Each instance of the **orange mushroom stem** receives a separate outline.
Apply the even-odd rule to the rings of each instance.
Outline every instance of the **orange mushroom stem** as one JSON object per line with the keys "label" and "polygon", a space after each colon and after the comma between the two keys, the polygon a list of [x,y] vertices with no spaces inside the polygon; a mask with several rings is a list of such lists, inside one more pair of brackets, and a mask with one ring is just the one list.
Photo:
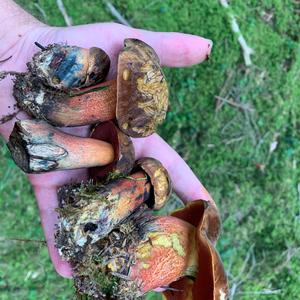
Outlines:
{"label": "orange mushroom stem", "polygon": [[47,101],[38,106],[40,113],[43,113],[43,117],[51,123],[60,126],[77,126],[102,122],[115,119],[116,114],[117,90],[116,92],[117,84],[115,79],[107,82],[75,92],[68,96],[62,101],[59,99],[53,103],[52,109],[50,111]]}

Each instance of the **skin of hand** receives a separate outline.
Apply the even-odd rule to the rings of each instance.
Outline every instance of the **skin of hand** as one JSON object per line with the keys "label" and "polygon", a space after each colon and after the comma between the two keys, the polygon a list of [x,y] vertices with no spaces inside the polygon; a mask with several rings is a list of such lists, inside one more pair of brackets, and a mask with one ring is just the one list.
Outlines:
{"label": "skin of hand", "polygon": [[[135,38],[143,40],[154,48],[160,58],[163,65],[171,67],[181,67],[196,64],[205,60],[210,54],[212,46],[212,41],[197,36],[179,33],[153,32],[131,28],[116,23],[103,23],[70,27],[65,28],[51,27],[41,23],[25,12],[13,2],[9,0],[0,0],[0,19],[1,23],[0,36],[0,71],[26,71],[26,64],[38,49],[34,44],[36,41],[43,45],[54,43],[64,43],[88,48],[94,46],[102,48],[111,58],[111,67],[108,78],[115,78],[117,57],[122,48],[124,38]],[[62,185],[73,182],[79,182],[87,178],[86,168],[81,170],[60,171],[28,176],[33,188],[37,201],[50,256],[57,272],[64,277],[71,277],[72,271],[69,264],[61,260],[54,245],[54,235],[57,216],[55,209],[57,205],[57,188]],[[209,194],[204,187],[181,157],[156,133],[146,138],[133,139],[137,158],[150,156],[159,159],[168,170],[176,193],[184,202],[199,199],[213,201]],[[16,103],[12,95],[12,81],[9,77],[0,82],[0,118],[16,111],[15,105]],[[0,133],[7,140],[11,132],[15,119],[0,125]],[[80,136],[88,136],[89,127],[79,127],[77,128],[65,128],[64,131]],[[16,116],[20,119],[29,118],[25,113],[21,112]],[[5,18],[2,11],[6,11]]]}

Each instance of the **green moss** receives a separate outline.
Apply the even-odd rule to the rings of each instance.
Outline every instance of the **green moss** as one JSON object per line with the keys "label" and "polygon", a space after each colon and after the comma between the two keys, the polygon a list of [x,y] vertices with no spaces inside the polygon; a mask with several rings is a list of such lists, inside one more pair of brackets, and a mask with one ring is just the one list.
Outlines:
{"label": "green moss", "polygon": [[[231,286],[238,281],[243,282],[239,286],[233,299],[246,300],[258,300],[268,297],[274,300],[297,299],[300,293],[300,254],[296,250],[300,245],[299,218],[299,208],[297,186],[300,176],[299,160],[300,154],[299,122],[300,117],[299,94],[299,40],[300,24],[296,1],[282,0],[231,0],[231,9],[235,13],[242,32],[250,46],[254,48],[253,65],[250,69],[245,69],[241,50],[236,38],[231,31],[225,11],[218,2],[201,0],[181,1],[116,0],[114,4],[133,26],[160,31],[180,31],[204,36],[214,41],[214,47],[210,60],[198,66],[178,69],[165,69],[171,89],[171,103],[166,122],[160,127],[160,133],[186,160],[211,193],[219,205],[223,222],[223,233],[218,247],[230,276]],[[0,267],[0,291],[2,299],[70,299],[73,291],[71,282],[60,278],[55,273],[48,257],[47,250],[34,244],[14,243],[7,241],[0,243],[0,256],[5,265]],[[24,175],[15,167],[3,144],[0,161],[0,204],[1,234],[4,238],[15,237],[43,239],[33,194]],[[75,24],[113,20],[100,0],[64,0],[65,6]],[[43,20],[34,3],[38,3],[45,10],[49,24],[61,26],[65,23],[53,0],[28,1],[22,0],[20,3]],[[250,112],[225,104],[217,111],[215,95],[253,108]],[[27,275],[29,271],[35,272],[43,270],[37,278]],[[278,142],[276,150],[270,153],[270,146],[274,141]],[[150,294],[148,299],[159,299],[158,294]],[[272,291],[270,295],[262,294],[267,291]],[[270,15],[270,21],[266,17],[266,13]]]}
{"label": "green moss", "polygon": [[94,273],[93,278],[98,285],[100,286],[102,291],[107,295],[112,295],[115,289],[119,282],[119,280],[117,277],[113,276],[109,276],[101,272],[96,272],[98,273]]}

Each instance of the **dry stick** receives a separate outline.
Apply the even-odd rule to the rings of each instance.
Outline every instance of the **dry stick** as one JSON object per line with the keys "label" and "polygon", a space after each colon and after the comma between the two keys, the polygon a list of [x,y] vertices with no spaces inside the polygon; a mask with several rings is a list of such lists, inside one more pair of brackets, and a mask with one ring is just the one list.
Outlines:
{"label": "dry stick", "polygon": [[[231,82],[233,78],[234,72],[231,70],[229,73],[225,82],[219,93],[218,97],[222,97],[225,96],[225,91],[227,91],[228,87]],[[216,112],[220,110],[224,104],[224,102],[219,99],[215,98],[217,99],[216,106],[215,110]]]}
{"label": "dry stick", "polygon": [[46,241],[44,240],[34,240],[30,239],[14,238],[1,238],[0,236],[0,242],[5,242],[9,241],[16,242],[29,242],[42,244],[46,245]]}
{"label": "dry stick", "polygon": [[229,5],[227,1],[228,0],[219,0],[221,5],[225,8],[227,9],[227,13],[229,17],[232,31],[238,35],[238,41],[243,51],[243,53],[245,64],[246,66],[250,66],[252,64],[250,56],[254,53],[254,50],[248,46],[248,45],[244,37],[241,32],[238,24],[235,17],[231,11],[229,9]]}
{"label": "dry stick", "polygon": [[105,2],[107,8],[109,11],[120,23],[129,27],[132,27],[130,23],[125,19],[113,5],[110,1],[104,1],[104,4]]}
{"label": "dry stick", "polygon": [[69,17],[66,11],[64,4],[62,0],[57,0],[57,5],[60,11],[64,18],[65,22],[67,26],[72,26],[72,21],[71,17]]}
{"label": "dry stick", "polygon": [[298,182],[297,187],[297,193],[299,205],[299,216],[298,214],[297,218],[300,222],[300,182]]}
{"label": "dry stick", "polygon": [[249,261],[251,257],[252,254],[253,256],[254,243],[249,249],[247,253],[242,266],[239,271],[239,273],[236,277],[231,280],[232,283],[230,291],[229,299],[233,299],[236,293],[237,289],[248,277],[253,269],[254,266],[250,267],[250,269],[247,274],[246,273],[243,279],[242,277],[247,267]]}
{"label": "dry stick", "polygon": [[249,111],[253,111],[253,110],[249,105],[236,102],[229,100],[225,98],[219,96],[215,96],[216,99],[221,101],[227,103],[232,106],[243,110],[244,111],[248,110]]}
{"label": "dry stick", "polygon": [[296,248],[288,248],[285,252],[286,257],[285,261],[284,261],[272,271],[276,274],[278,274],[279,273],[290,264],[290,262],[295,256],[299,254],[300,251],[300,247]]}
{"label": "dry stick", "polygon": [[39,3],[34,3],[34,5],[41,14],[42,15],[44,20],[46,21],[48,19],[46,14],[44,10],[40,5]]}

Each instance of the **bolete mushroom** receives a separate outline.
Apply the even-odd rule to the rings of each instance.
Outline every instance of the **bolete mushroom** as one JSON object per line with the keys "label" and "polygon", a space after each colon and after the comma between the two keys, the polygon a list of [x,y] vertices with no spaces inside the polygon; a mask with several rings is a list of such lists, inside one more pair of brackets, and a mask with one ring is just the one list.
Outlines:
{"label": "bolete mushroom", "polygon": [[[87,242],[94,243],[106,236],[116,227],[139,208],[142,204],[147,204],[151,197],[151,185],[145,173],[143,172],[137,172],[129,176],[112,180],[105,184],[94,184],[90,182],[65,186],[59,189],[58,193],[59,203],[59,212],[64,221],[59,226],[59,230],[57,236],[57,242],[61,253],[67,258],[70,251],[76,253],[82,253]],[[70,244],[65,243],[64,237],[67,232],[70,237],[71,235]],[[61,237],[61,242],[58,241]]]}
{"label": "bolete mushroom", "polygon": [[188,277],[184,277],[170,284],[170,289],[163,293],[167,300],[214,300],[218,299],[222,300],[226,300],[229,294],[228,281],[226,273],[220,257],[215,247],[217,241],[219,237],[221,228],[221,222],[218,210],[214,202],[212,201],[208,202],[206,201],[199,200],[190,202],[182,209],[173,212],[172,216],[183,220],[195,226],[196,230],[196,244],[199,266],[197,276],[193,279]]}
{"label": "bolete mushroom", "polygon": [[[16,76],[16,81],[14,87],[14,95],[20,107],[30,114],[37,118],[46,120],[52,124],[58,126],[75,126],[92,124],[116,118],[120,129],[128,135],[135,137],[141,137],[151,135],[156,129],[157,125],[161,123],[165,118],[168,106],[168,87],[162,70],[160,66],[159,59],[154,50],[148,44],[136,39],[125,39],[124,44],[124,49],[119,53],[117,79],[77,91],[55,91],[41,83],[38,76],[32,76],[31,72],[25,75]],[[34,62],[35,69],[41,71],[43,67],[37,67],[38,63]],[[69,78],[68,71],[66,68],[66,74],[61,76],[63,78]]]}
{"label": "bolete mushroom", "polygon": [[[151,209],[157,209],[163,206],[170,196],[171,186],[169,175],[160,162],[151,158],[147,158],[139,162],[139,166],[133,169],[131,175],[117,174],[111,174],[112,179],[107,178],[105,182],[99,180],[98,176],[90,182],[72,185],[67,185],[59,189],[60,208],[63,211],[70,211],[70,214],[63,214],[64,220],[61,230],[72,230],[73,240],[72,247],[82,247],[89,237],[95,241],[104,237],[108,234],[123,221],[138,210],[143,205]],[[93,224],[93,230],[89,231],[85,230],[87,224]],[[149,173],[146,169],[150,164],[152,168]],[[162,182],[157,184],[158,177]],[[80,242],[74,241],[80,239]],[[144,166],[143,170],[140,166]],[[66,228],[64,224],[68,224]]]}
{"label": "bolete mushroom", "polygon": [[[152,191],[151,202],[149,200],[148,205],[155,210],[158,210],[163,207],[169,198],[171,194],[172,190],[172,185],[170,177],[167,170],[165,168],[159,161],[153,158],[149,157],[144,157],[144,158],[137,160],[131,172],[132,173],[143,171],[146,177],[147,176],[152,187]],[[96,167],[98,168],[90,168],[89,170],[90,178],[97,182],[105,177],[102,175],[108,173],[105,168],[101,167],[102,168]],[[130,155],[127,154],[124,158],[124,163],[121,158],[117,165],[114,169],[119,170],[123,170],[123,165],[132,167],[132,159],[129,160]],[[125,149],[121,152],[125,153],[129,153],[131,152]],[[120,144],[125,147],[126,142]],[[96,137],[103,140],[102,136]],[[117,172],[119,173],[123,174],[120,171]],[[124,175],[128,173],[123,172]],[[92,137],[94,136],[92,133]],[[125,169],[128,170],[128,168]]]}
{"label": "bolete mushroom", "polygon": [[142,169],[147,174],[150,179],[151,183],[153,187],[153,195],[154,199],[153,204],[153,209],[158,210],[163,207],[170,196],[172,191],[172,187],[171,180],[167,171],[162,164],[157,159],[145,157],[140,159],[136,163],[135,169]]}
{"label": "bolete mushroom", "polygon": [[[69,260],[72,264],[74,269],[73,275],[76,289],[81,294],[85,294],[96,299],[136,299],[151,290],[162,286],[165,290],[164,294],[167,299],[186,300],[207,300],[226,299],[228,292],[227,278],[220,258],[215,249],[214,245],[219,233],[220,223],[219,216],[215,206],[199,199],[193,202],[180,211],[175,212],[173,216],[163,216],[155,217],[148,214],[133,214],[118,226],[105,237],[94,242],[93,239],[88,239],[81,251],[75,251],[71,247],[63,249],[64,258]],[[60,250],[63,243],[74,241],[75,235],[62,228],[72,228],[65,219],[65,214],[70,215],[62,206],[59,210],[60,217],[57,246]]]}
{"label": "bolete mushroom", "polygon": [[55,128],[44,121],[40,120],[25,120],[16,122],[13,130],[9,138],[8,147],[16,164],[26,173],[37,173],[57,170],[83,168],[94,168],[105,177],[110,171],[118,171],[126,174],[130,172],[134,163],[134,150],[130,138],[117,129],[113,122],[108,122],[98,125],[97,131],[101,131],[101,136],[102,140],[93,136],[93,138],[85,138],[72,135],[63,132]]}

